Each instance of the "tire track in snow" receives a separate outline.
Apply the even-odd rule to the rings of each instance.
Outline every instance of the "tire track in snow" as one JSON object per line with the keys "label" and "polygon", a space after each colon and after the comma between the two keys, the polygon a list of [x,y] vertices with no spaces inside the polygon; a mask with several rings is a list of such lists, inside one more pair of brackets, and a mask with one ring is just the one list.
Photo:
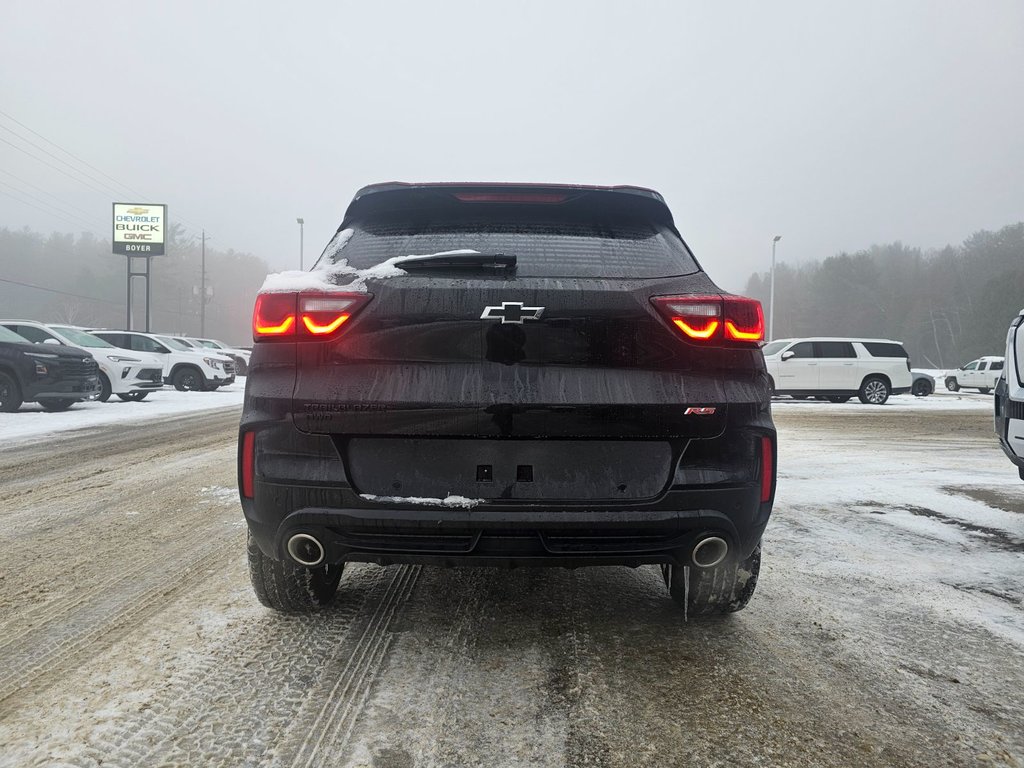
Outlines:
{"label": "tire track in snow", "polygon": [[331,681],[325,679],[311,698],[313,702],[323,699],[324,703],[311,723],[303,728],[306,734],[289,766],[293,768],[316,768],[329,762],[330,758],[343,752],[359,714],[364,706],[374,679],[390,647],[393,637],[389,629],[399,609],[408,599],[420,575],[421,567],[404,565],[399,567],[356,643],[346,664],[329,689],[324,690]]}
{"label": "tire track in snow", "polygon": [[[204,578],[214,554],[224,548],[221,540],[211,542],[208,535],[184,543],[193,557],[175,561],[172,568],[166,560],[167,552],[158,552],[81,595],[69,603],[56,601],[32,617],[32,623],[20,632],[8,637],[0,646],[0,713],[12,695],[43,677],[53,678],[63,669],[74,666],[85,653],[95,653],[115,642],[125,628],[157,612],[169,597]],[[199,545],[205,539],[206,547]]]}

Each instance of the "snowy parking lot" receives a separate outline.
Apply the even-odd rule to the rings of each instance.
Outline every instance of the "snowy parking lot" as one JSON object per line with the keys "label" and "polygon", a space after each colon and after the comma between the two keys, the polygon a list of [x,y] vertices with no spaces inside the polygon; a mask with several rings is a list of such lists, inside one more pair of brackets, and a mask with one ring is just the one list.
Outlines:
{"label": "snowy parking lot", "polygon": [[142,401],[122,401],[115,396],[106,402],[91,401],[77,403],[65,412],[50,413],[36,403],[25,403],[16,413],[0,413],[0,448],[23,442],[51,438],[57,434],[66,435],[72,431],[108,427],[115,424],[141,423],[165,417],[186,415],[201,411],[241,405],[246,378],[240,377],[233,383],[210,392],[178,391],[170,385],[152,392]]}
{"label": "snowy parking lot", "polygon": [[[66,414],[12,414],[0,424],[5,439],[19,419],[81,418],[59,436],[24,432],[0,445],[0,766],[462,766],[913,766],[1024,765],[1024,488],[991,432],[991,396],[939,392],[929,398],[895,397],[884,407],[780,399],[773,407],[779,431],[779,486],[758,592],[745,612],[721,619],[687,622],[668,597],[656,569],[502,570],[357,565],[345,571],[339,603],[321,616],[284,618],[260,607],[249,589],[244,560],[244,529],[234,490],[238,384],[232,392],[162,394],[145,403],[94,404]],[[133,414],[178,394],[218,410],[89,422],[101,407]]]}

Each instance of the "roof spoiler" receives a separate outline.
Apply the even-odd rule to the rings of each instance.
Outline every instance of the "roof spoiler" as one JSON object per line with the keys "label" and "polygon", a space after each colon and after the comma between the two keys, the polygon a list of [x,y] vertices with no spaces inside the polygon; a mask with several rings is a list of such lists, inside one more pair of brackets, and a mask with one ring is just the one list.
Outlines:
{"label": "roof spoiler", "polygon": [[483,204],[500,204],[569,206],[578,209],[592,206],[618,208],[640,212],[654,221],[676,231],[672,216],[663,197],[655,190],[634,186],[601,186],[566,184],[478,183],[418,183],[388,182],[366,186],[358,191],[347,209],[339,231],[366,214],[423,207],[427,202],[441,206],[457,206]]}

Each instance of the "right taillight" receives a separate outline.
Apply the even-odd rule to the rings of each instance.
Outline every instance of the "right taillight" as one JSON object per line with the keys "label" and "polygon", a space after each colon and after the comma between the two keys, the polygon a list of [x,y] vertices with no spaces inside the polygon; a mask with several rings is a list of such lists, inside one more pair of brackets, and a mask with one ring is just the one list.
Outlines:
{"label": "right taillight", "polygon": [[712,343],[719,342],[760,343],[764,338],[764,320],[760,302],[745,297],[713,295],[652,296],[651,301],[659,311],[684,337],[694,341]]}
{"label": "right taillight", "polygon": [[356,312],[372,298],[370,294],[360,293],[307,293],[284,292],[280,293],[262,293],[257,296],[254,308],[252,328],[255,342],[279,339],[293,341],[309,341],[329,338],[337,334],[344,324],[348,322]]}

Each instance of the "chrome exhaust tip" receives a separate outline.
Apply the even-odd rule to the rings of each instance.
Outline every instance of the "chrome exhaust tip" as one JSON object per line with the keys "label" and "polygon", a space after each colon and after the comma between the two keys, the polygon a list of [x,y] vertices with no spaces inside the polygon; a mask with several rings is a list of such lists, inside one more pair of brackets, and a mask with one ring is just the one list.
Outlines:
{"label": "chrome exhaust tip", "polygon": [[298,533],[290,537],[287,543],[288,554],[299,564],[308,567],[314,567],[320,565],[325,560],[325,551],[323,545],[314,536],[304,533]]}
{"label": "chrome exhaust tip", "polygon": [[729,549],[728,543],[721,537],[712,535],[703,538],[695,544],[691,553],[691,559],[695,567],[704,568],[711,568],[720,564],[727,556]]}

